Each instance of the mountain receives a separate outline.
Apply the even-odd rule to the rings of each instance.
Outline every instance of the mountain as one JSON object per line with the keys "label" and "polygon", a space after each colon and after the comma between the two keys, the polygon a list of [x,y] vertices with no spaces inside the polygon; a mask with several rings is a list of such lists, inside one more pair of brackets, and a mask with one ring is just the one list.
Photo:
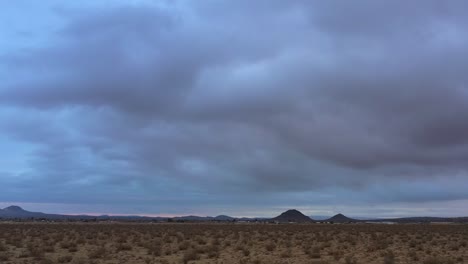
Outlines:
{"label": "mountain", "polygon": [[0,219],[29,219],[64,220],[72,220],[76,221],[78,220],[93,221],[97,220],[102,221],[112,220],[121,221],[170,221],[168,220],[176,221],[192,222],[211,221],[231,221],[236,220],[253,221],[257,220],[253,218],[236,218],[225,215],[219,215],[215,217],[207,216],[195,216],[193,215],[177,217],[156,217],[140,216],[136,215],[132,216],[117,216],[102,215],[98,216],[82,215],[71,215],[49,214],[38,212],[33,212],[27,211],[20,207],[13,205],[0,210]]}
{"label": "mountain", "polygon": [[[319,215],[311,215],[309,217],[317,221],[325,221],[332,217],[329,216]],[[374,220],[378,218],[366,217],[354,217],[351,219],[360,220]]]}
{"label": "mountain", "polygon": [[[303,223],[308,222],[314,222],[314,220],[295,209],[289,210],[276,217],[271,219],[265,218],[248,218],[244,217],[240,218],[232,217],[225,215],[219,215],[215,217],[207,216],[197,216],[167,217],[130,216],[113,216],[103,215],[99,216],[81,215],[72,215],[50,214],[39,212],[30,212],[18,206],[13,205],[0,210],[0,219],[44,220],[75,221],[106,221],[110,220],[117,221],[126,221],[141,222],[156,221],[160,222],[171,221],[196,222],[224,221],[229,222],[235,221],[250,222],[264,221],[291,222]],[[366,219],[355,219],[349,218],[341,214],[338,214],[323,221],[339,223],[356,222],[363,221],[377,223],[391,222],[398,223],[420,223],[441,222],[464,223],[468,223],[468,217],[418,217]]]}
{"label": "mountain", "polygon": [[300,223],[309,222],[313,222],[313,220],[309,217],[305,215],[299,211],[295,209],[292,209],[285,212],[276,217],[271,219],[271,221],[282,222],[296,222]]}
{"label": "mountain", "polygon": [[208,216],[202,217],[204,216],[200,216],[188,215],[190,216],[173,217],[172,219],[176,221],[230,221],[237,220],[237,218],[232,217],[225,215],[219,215],[215,217]]}
{"label": "mountain", "polygon": [[235,220],[235,218],[225,215],[219,215],[215,217],[214,216],[214,220],[219,221],[231,221]]}
{"label": "mountain", "polygon": [[12,205],[12,206],[7,207],[3,209],[3,212],[18,213],[23,213],[28,211],[23,210],[21,207]]}
{"label": "mountain", "polygon": [[78,215],[68,215],[52,214],[48,214],[40,212],[31,212],[24,209],[18,206],[13,205],[0,210],[0,218],[9,219],[32,219],[30,218],[38,219],[61,220],[81,220],[104,219],[102,220],[111,219],[122,219],[122,220],[138,218],[143,218],[139,216],[131,217],[133,216],[100,216]]}
{"label": "mountain", "polygon": [[349,218],[344,215],[340,213],[324,221],[328,222],[341,223],[357,222],[359,220]]}
{"label": "mountain", "polygon": [[175,217],[171,218],[175,221],[209,221],[213,220],[213,217],[209,216],[204,217],[202,216],[188,215],[190,216],[185,216]]}
{"label": "mountain", "polygon": [[27,211],[18,206],[10,206],[0,210],[0,217],[7,218],[25,218],[38,217],[42,217],[47,214],[37,212],[33,212]]}

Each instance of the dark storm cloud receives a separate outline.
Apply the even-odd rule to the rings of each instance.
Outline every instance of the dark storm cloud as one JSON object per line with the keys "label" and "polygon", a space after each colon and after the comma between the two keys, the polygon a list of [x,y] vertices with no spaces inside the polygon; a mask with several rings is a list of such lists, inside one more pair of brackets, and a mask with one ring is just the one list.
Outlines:
{"label": "dark storm cloud", "polygon": [[[220,197],[217,202],[244,203],[254,198],[273,204],[272,193],[283,193],[286,198],[303,193],[306,198],[324,203],[360,193],[355,200],[410,201],[464,199],[468,197],[458,189],[467,185],[468,136],[467,39],[463,33],[468,27],[468,22],[463,13],[465,2],[413,1],[364,1],[350,2],[328,1],[235,1],[231,2],[205,1],[200,3],[180,2],[163,7],[145,6],[120,6],[75,12],[71,9],[59,9],[67,22],[45,46],[2,55],[3,76],[7,76],[6,85],[0,88],[1,117],[0,132],[14,140],[31,144],[28,168],[21,174],[42,188],[52,184],[66,192],[78,186],[86,187],[89,195],[74,195],[67,198],[71,202],[112,200],[118,190],[136,200],[151,203],[166,196],[177,200],[176,204],[190,200],[194,203],[214,203],[212,197]],[[334,198],[319,198],[324,188],[339,188]],[[44,202],[53,202],[62,192],[44,198]],[[453,181],[441,191],[437,189],[444,180]],[[407,180],[416,182],[402,189],[400,184]],[[379,184],[389,184],[392,188],[379,189]],[[181,193],[182,198],[174,198],[173,192]]]}

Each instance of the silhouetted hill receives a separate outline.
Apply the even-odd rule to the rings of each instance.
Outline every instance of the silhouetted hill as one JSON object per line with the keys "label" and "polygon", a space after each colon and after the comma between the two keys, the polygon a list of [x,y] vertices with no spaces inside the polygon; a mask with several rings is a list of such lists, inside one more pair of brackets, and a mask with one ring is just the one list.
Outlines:
{"label": "silhouetted hill", "polygon": [[40,217],[44,217],[46,214],[38,212],[33,212],[27,211],[18,206],[10,206],[0,210],[0,217],[7,218],[23,218]]}
{"label": "silhouetted hill", "polygon": [[219,215],[215,217],[214,216],[214,220],[221,221],[233,221],[235,218],[225,215]]}
{"label": "silhouetted hill", "polygon": [[300,223],[307,222],[313,222],[313,220],[309,217],[305,215],[299,211],[294,209],[293,209],[283,212],[283,213],[276,217],[271,219],[271,221],[284,222],[296,222]]}
{"label": "silhouetted hill", "polygon": [[344,215],[340,213],[324,221],[328,222],[341,223],[357,222],[359,220],[349,218]]}
{"label": "silhouetted hill", "polygon": [[12,205],[12,206],[7,207],[3,209],[3,212],[18,213],[24,213],[28,211],[23,210],[21,207]]}

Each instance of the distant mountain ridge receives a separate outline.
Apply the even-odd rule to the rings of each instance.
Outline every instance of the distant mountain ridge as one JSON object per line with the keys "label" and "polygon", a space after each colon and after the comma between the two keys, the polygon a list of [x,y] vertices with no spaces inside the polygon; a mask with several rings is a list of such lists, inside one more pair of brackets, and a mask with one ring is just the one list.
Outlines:
{"label": "distant mountain ridge", "polygon": [[263,221],[285,223],[291,222],[300,223],[326,222],[341,223],[367,222],[372,223],[382,223],[386,222],[403,223],[419,223],[440,222],[463,223],[468,223],[468,217],[414,217],[392,218],[364,219],[355,219],[347,217],[341,213],[329,218],[317,221],[305,215],[299,211],[294,209],[288,210],[273,218],[250,218],[244,217],[238,218],[225,215],[219,215],[215,217],[207,216],[194,216],[166,217],[130,216],[114,216],[102,215],[98,216],[84,215],[72,215],[50,214],[39,212],[30,212],[18,206],[13,205],[0,210],[0,219],[19,219],[26,220],[30,219],[61,220],[84,220],[92,221],[96,220],[137,221],[216,221],[223,222],[246,221]]}
{"label": "distant mountain ridge", "polygon": [[72,215],[52,214],[48,214],[40,212],[33,212],[27,211],[22,208],[18,206],[13,205],[0,210],[0,219],[29,219],[33,218],[36,219],[59,220],[105,220],[150,221],[170,221],[168,220],[177,221],[251,221],[262,220],[265,218],[245,218],[247,217],[238,218],[225,215],[219,215],[215,217],[207,216],[197,216],[193,215],[176,217],[160,217],[138,216],[139,215],[131,216],[116,216],[102,215],[98,216],[84,215]]}

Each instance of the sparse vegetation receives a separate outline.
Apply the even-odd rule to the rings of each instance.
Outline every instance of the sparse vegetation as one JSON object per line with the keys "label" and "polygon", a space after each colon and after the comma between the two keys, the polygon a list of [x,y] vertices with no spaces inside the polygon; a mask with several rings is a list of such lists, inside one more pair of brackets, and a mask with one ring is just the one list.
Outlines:
{"label": "sparse vegetation", "polygon": [[364,264],[368,263],[399,264],[450,264],[463,263],[468,255],[467,237],[468,233],[466,226],[454,224],[448,225],[389,225],[367,224],[328,225],[324,224],[276,224],[169,223],[150,224],[140,223],[86,223],[1,223],[0,228],[0,264],[26,264],[30,263],[49,264],[69,263],[74,264],[100,264],[123,263],[148,264],[158,263],[173,264],[263,263]]}

